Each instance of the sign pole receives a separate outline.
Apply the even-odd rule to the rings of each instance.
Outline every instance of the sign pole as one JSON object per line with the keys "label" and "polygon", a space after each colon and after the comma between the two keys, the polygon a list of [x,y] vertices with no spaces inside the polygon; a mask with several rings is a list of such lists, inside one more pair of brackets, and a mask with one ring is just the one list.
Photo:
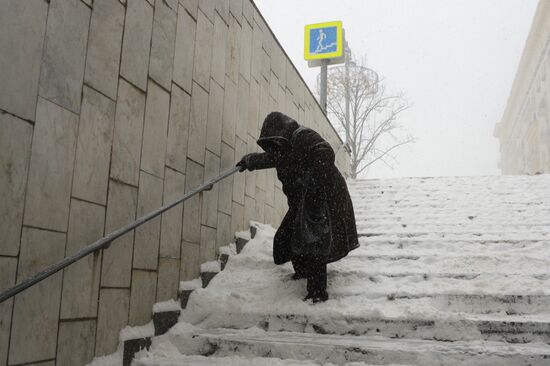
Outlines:
{"label": "sign pole", "polygon": [[319,82],[320,104],[321,108],[326,115],[327,111],[327,93],[328,65],[344,63],[344,31],[341,20],[328,22],[305,25],[304,44],[304,58],[307,60],[310,67],[321,67],[320,79]]}
{"label": "sign pole", "polygon": [[320,102],[322,110],[326,113],[327,111],[327,82],[328,66],[329,60],[323,58],[321,67],[320,88]]}

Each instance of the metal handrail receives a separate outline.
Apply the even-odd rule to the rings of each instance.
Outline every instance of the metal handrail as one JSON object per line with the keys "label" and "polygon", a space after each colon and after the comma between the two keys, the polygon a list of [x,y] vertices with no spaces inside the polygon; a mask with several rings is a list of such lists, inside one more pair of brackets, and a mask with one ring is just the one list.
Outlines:
{"label": "metal handrail", "polygon": [[19,293],[43,280],[90,254],[99,250],[108,248],[111,242],[152,219],[180,203],[201,192],[211,190],[214,184],[230,176],[239,171],[239,167],[234,167],[184,195],[175,201],[166,205],[139,218],[132,223],[126,225],[114,231],[70,256],[66,258],[12,287],[0,294],[0,304]]}

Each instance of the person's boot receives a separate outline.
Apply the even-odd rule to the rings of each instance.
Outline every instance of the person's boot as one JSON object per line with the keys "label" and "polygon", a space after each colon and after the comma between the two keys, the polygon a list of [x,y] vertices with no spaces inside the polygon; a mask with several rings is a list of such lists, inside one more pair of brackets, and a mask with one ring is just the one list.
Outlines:
{"label": "person's boot", "polygon": [[304,301],[311,299],[313,303],[323,302],[328,300],[327,285],[327,279],[326,264],[323,263],[316,266],[316,270],[312,271],[307,281],[307,295],[304,299]]}
{"label": "person's boot", "polygon": [[311,299],[313,303],[315,303],[324,302],[328,300],[328,293],[325,291],[321,292],[308,293],[307,296],[302,300],[307,301]]}

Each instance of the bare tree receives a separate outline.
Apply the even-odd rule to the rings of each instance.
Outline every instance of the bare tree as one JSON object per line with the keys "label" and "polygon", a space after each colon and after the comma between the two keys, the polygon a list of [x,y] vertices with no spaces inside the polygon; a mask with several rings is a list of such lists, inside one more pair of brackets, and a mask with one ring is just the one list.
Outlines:
{"label": "bare tree", "polygon": [[[384,83],[373,70],[351,63],[347,68],[344,66],[328,68],[327,111],[331,118],[337,120],[340,124],[337,128],[341,133],[345,133],[346,141],[350,150],[351,162],[351,177],[355,178],[376,162],[382,162],[391,168],[396,161],[395,150],[406,144],[413,142],[414,138],[404,130],[398,122],[398,118],[401,113],[410,108],[402,93],[393,94],[388,91]],[[346,93],[348,97],[346,104]]]}

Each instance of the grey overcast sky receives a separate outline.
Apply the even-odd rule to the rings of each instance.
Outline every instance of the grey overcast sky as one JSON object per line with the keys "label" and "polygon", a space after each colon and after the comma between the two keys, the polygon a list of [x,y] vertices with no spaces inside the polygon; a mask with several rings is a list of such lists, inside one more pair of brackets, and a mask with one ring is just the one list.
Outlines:
{"label": "grey overcast sky", "polygon": [[398,163],[392,170],[379,163],[370,170],[365,177],[445,176],[452,175],[491,175],[500,174],[497,164],[499,158],[498,141],[492,136],[494,124],[501,118],[537,5],[538,0],[279,0],[254,0],[279,41],[310,87],[313,91],[319,69],[309,69],[303,58],[303,27],[307,24],[342,19],[346,34],[346,38],[355,57],[366,57],[367,65],[385,78],[390,89],[403,91],[413,107],[402,115],[400,121],[416,138],[417,142],[401,149],[397,155]]}

